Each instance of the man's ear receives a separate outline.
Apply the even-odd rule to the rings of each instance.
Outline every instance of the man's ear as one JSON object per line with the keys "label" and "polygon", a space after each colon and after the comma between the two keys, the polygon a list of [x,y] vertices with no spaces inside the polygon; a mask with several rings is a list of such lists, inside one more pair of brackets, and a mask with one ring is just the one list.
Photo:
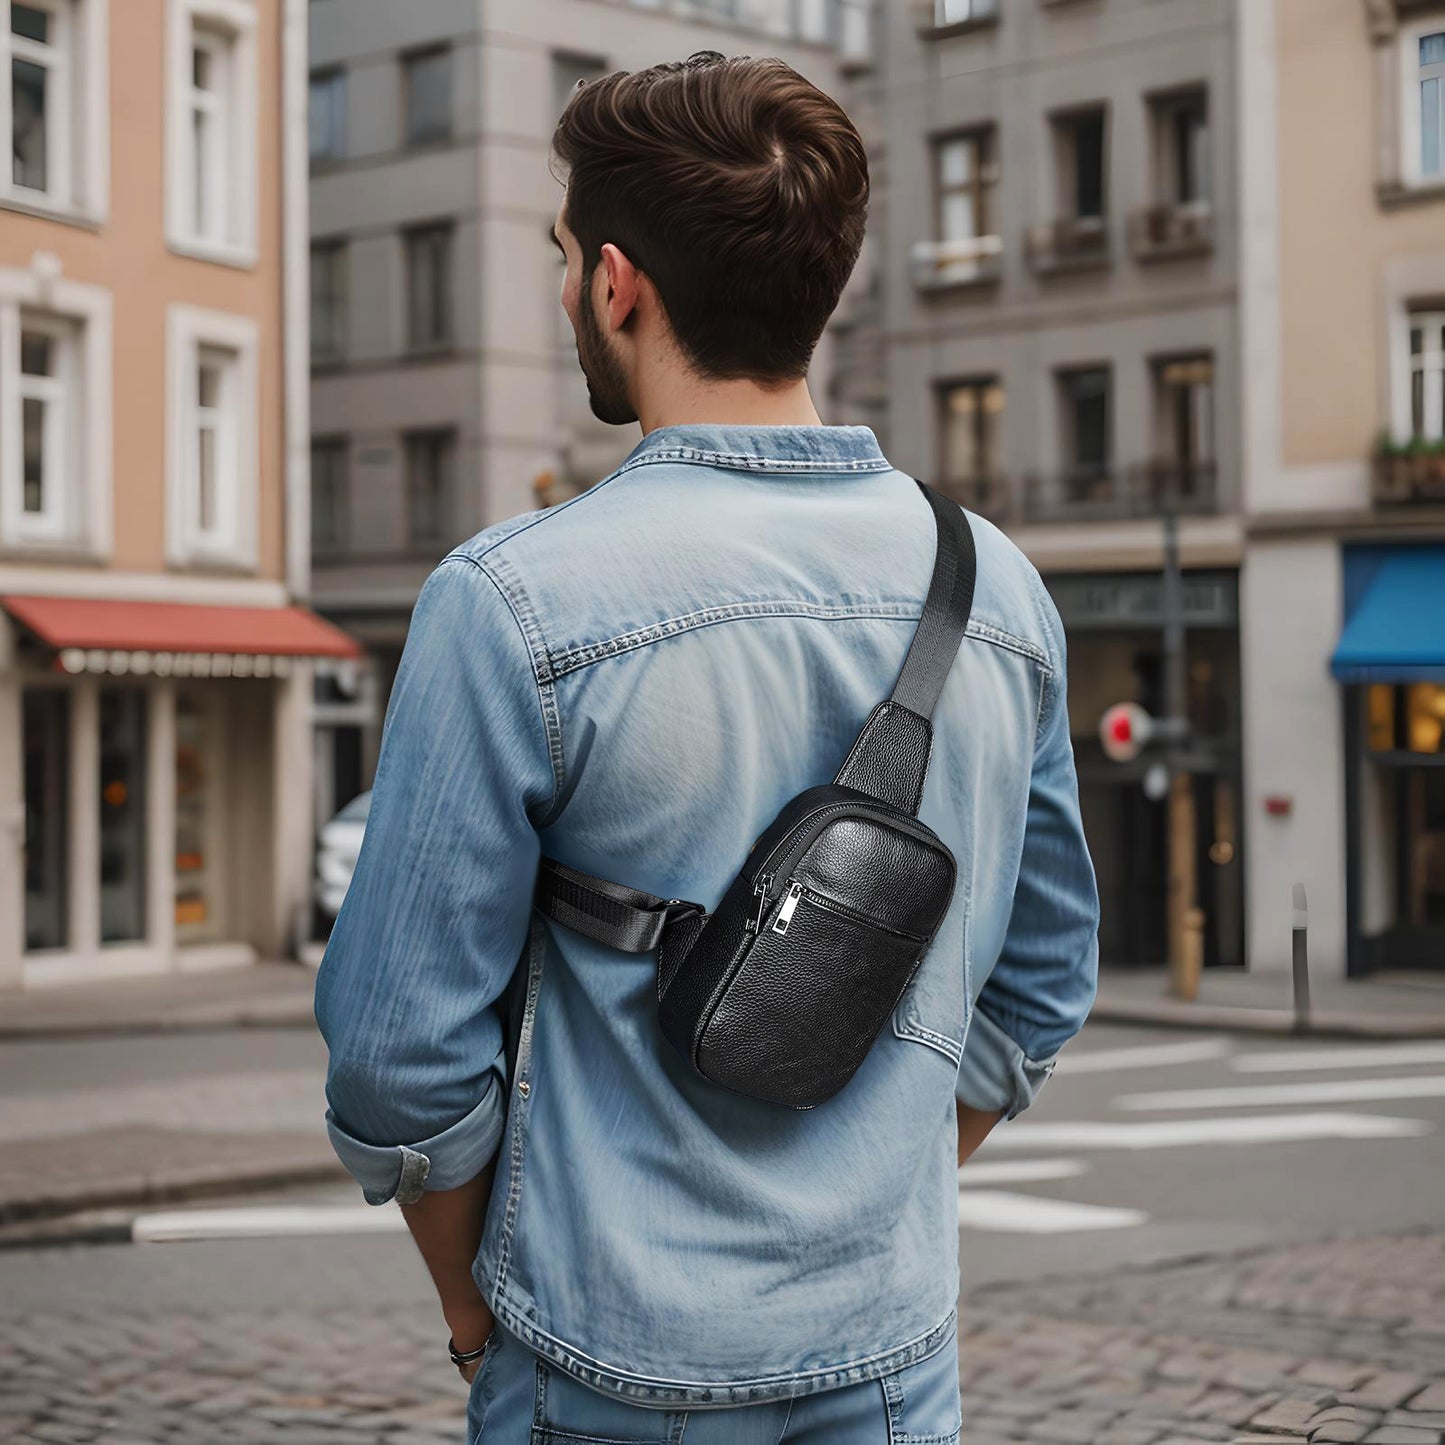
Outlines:
{"label": "man's ear", "polygon": [[622,328],[636,309],[640,296],[639,273],[627,257],[613,243],[603,243],[600,255],[601,264],[595,270],[603,279],[596,282],[601,292],[598,298],[609,329],[615,331]]}

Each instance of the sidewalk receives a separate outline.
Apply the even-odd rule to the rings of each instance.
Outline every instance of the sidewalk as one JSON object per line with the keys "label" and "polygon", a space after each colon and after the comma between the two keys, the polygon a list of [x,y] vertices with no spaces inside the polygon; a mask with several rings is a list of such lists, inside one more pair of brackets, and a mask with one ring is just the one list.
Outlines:
{"label": "sidewalk", "polygon": [[[1090,1016],[1092,1021],[1263,1033],[1280,1035],[1296,1033],[1291,980],[1288,972],[1252,973],[1234,969],[1205,969],[1197,999],[1188,1003],[1168,995],[1168,972],[1163,966],[1133,970],[1115,969],[1102,971],[1098,995]],[[1387,1039],[1445,1038],[1445,972],[1437,973],[1390,973],[1359,980],[1311,976],[1310,1032],[1318,1036]]]}

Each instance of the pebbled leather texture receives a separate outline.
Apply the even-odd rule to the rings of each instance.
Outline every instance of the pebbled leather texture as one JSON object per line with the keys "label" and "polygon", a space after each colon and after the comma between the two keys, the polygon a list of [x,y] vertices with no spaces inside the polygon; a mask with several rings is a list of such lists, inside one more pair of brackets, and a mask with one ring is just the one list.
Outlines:
{"label": "pebbled leather texture", "polygon": [[834,781],[877,797],[915,816],[919,808],[931,756],[933,736],[931,721],[888,699],[873,708]]}
{"label": "pebbled leather texture", "polygon": [[[813,1108],[841,1089],[857,1070],[901,998],[950,905],[957,867],[949,848],[915,817],[831,784],[793,798],[763,834],[712,916],[682,919],[665,933],[658,960],[659,1019],[665,1034],[687,1061],[707,1078],[738,1093],[799,1109]],[[748,926],[760,910],[753,883],[766,866],[777,869],[757,933]],[[784,933],[773,928],[793,884],[802,887]]]}

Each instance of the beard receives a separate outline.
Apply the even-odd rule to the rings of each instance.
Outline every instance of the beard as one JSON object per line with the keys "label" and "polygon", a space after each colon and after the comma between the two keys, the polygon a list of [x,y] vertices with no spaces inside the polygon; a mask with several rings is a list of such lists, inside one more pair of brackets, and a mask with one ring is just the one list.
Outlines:
{"label": "beard", "polygon": [[629,399],[626,374],[602,333],[589,301],[590,287],[584,284],[578,312],[577,345],[578,359],[587,384],[591,411],[601,421],[610,425],[625,425],[639,421],[637,412]]}

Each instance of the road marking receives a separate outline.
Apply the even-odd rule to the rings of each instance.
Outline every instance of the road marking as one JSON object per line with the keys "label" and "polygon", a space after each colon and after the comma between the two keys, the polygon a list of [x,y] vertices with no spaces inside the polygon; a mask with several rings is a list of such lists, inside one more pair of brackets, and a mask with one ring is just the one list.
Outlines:
{"label": "road marking", "polygon": [[1002,1149],[1034,1150],[1052,1147],[1073,1150],[1141,1150],[1203,1144],[1244,1144],[1350,1138],[1356,1139],[1417,1137],[1433,1131],[1429,1121],[1367,1114],[1321,1112],[1139,1122],[1014,1123],[993,1131],[981,1146],[981,1152]]}
{"label": "road marking", "polygon": [[1339,1070],[1361,1068],[1380,1068],[1445,1064],[1445,1042],[1420,1042],[1343,1048],[1237,1054],[1231,1061],[1232,1067],[1238,1072],[1288,1072],[1311,1070]]}
{"label": "road marking", "polygon": [[1134,1209],[1099,1206],[993,1190],[963,1190],[958,1197],[959,1225],[969,1228],[997,1232],[1047,1234],[1132,1227],[1147,1222],[1147,1214]]}
{"label": "road marking", "polygon": [[1341,1103],[1445,1097],[1445,1076],[1429,1076],[1371,1079],[1353,1079],[1272,1085],[1244,1086],[1153,1092],[1120,1096],[1112,1101],[1114,1108],[1133,1111],[1147,1110],[1206,1109],[1330,1103]]}
{"label": "road marking", "polygon": [[162,1242],[209,1239],[406,1232],[407,1225],[399,1209],[362,1205],[326,1206],[269,1206],[171,1211],[140,1215],[132,1222],[133,1241]]}
{"label": "road marking", "polygon": [[1086,1172],[1087,1165],[1082,1161],[1065,1159],[1028,1160],[980,1162],[972,1159],[958,1171],[960,1188],[971,1188],[974,1184],[1025,1183],[1077,1177]]}
{"label": "road marking", "polygon": [[1212,1060],[1229,1054],[1233,1046],[1227,1038],[1207,1038],[1189,1042],[1088,1051],[1073,1055],[1067,1052],[1061,1055],[1055,1073],[1078,1074],[1139,1068],[1162,1067]]}

